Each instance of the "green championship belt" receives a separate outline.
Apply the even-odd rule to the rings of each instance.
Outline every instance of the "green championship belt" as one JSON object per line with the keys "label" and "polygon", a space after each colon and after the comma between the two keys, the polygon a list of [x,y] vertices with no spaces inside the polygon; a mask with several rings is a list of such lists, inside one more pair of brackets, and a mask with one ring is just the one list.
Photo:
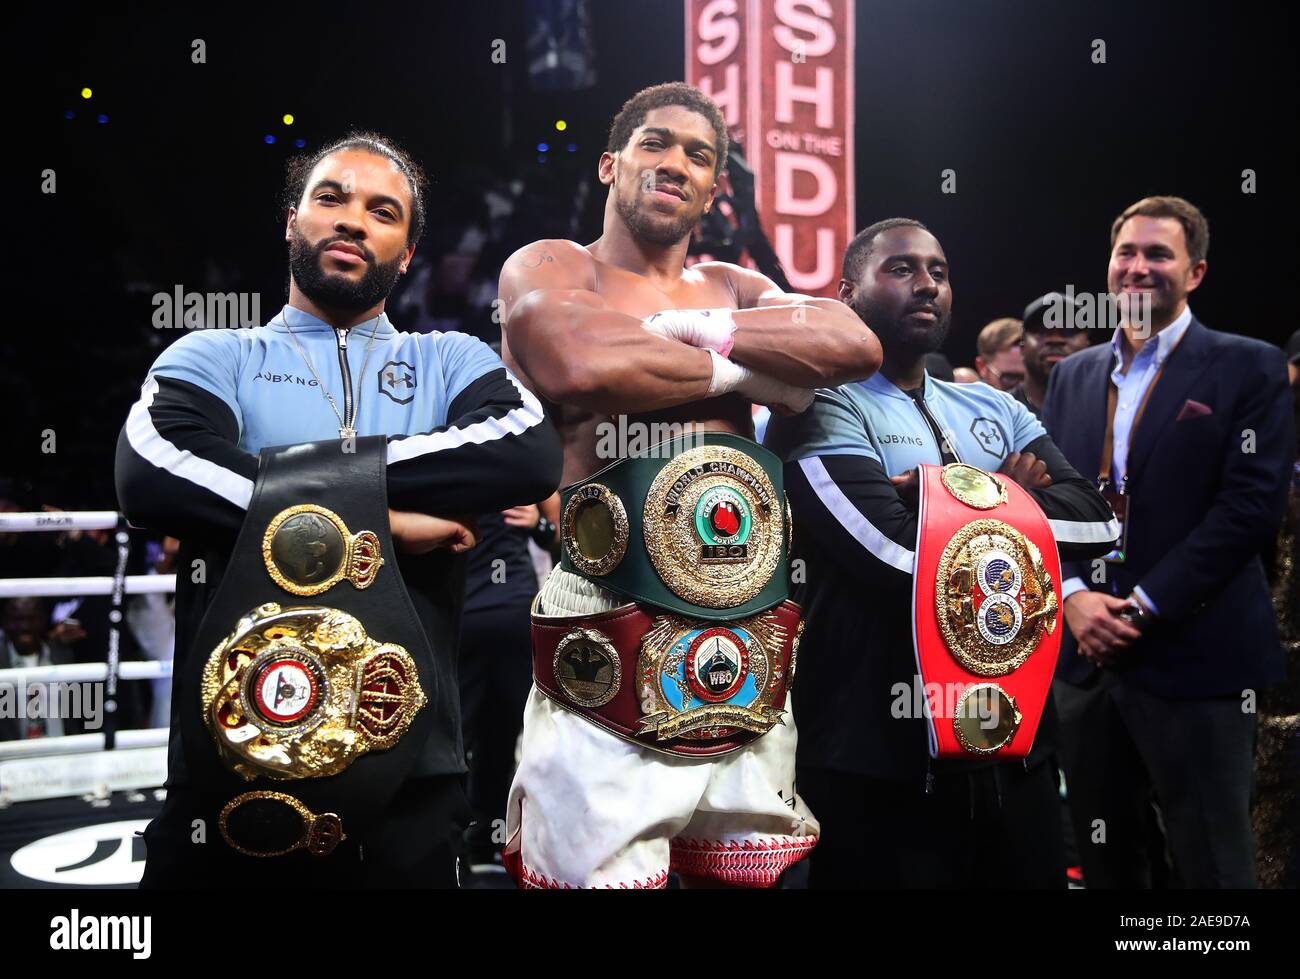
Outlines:
{"label": "green championship belt", "polygon": [[638,457],[620,460],[561,491],[562,568],[635,602],[647,604],[686,616],[714,621],[733,620],[770,610],[788,598],[789,511],[785,499],[781,464],[777,457],[751,440],[729,433],[705,433],[678,437],[657,444]]}

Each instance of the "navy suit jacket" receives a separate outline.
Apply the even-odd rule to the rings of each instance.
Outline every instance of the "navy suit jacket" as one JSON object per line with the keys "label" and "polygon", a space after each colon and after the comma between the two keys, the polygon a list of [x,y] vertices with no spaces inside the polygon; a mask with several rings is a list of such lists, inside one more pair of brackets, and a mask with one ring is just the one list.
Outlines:
{"label": "navy suit jacket", "polygon": [[[1126,563],[1104,565],[1105,580],[1095,581],[1095,562],[1064,562],[1064,578],[1079,577],[1092,589],[1125,597],[1139,584],[1158,609],[1159,616],[1142,638],[1120,654],[1116,669],[1155,694],[1175,699],[1236,695],[1282,677],[1283,661],[1271,599],[1259,553],[1278,531],[1284,512],[1295,449],[1293,412],[1283,351],[1261,341],[1210,330],[1193,317],[1182,340],[1167,360],[1132,438],[1128,462],[1129,509]],[[1113,354],[1108,343],[1091,347],[1058,363],[1052,373],[1041,419],[1056,444],[1082,476],[1098,478]],[[1079,685],[1096,669],[1081,655],[1067,627],[1056,676]]]}

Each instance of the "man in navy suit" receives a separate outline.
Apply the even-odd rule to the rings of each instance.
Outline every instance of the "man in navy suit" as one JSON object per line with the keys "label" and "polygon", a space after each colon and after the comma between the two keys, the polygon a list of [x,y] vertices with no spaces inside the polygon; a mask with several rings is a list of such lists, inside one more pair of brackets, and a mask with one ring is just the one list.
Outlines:
{"label": "man in navy suit", "polygon": [[[1255,740],[1255,692],[1282,675],[1282,655],[1259,550],[1275,535],[1283,514],[1295,437],[1282,352],[1258,340],[1213,331],[1196,320],[1186,301],[1207,272],[1208,224],[1198,209],[1179,197],[1149,197],[1127,208],[1112,224],[1108,285],[1122,320],[1110,343],[1093,346],[1060,363],[1052,374],[1042,418],[1049,433],[1079,473],[1099,480],[1124,528],[1120,543],[1108,559],[1064,564],[1064,611],[1067,624],[1055,686],[1063,733],[1062,757],[1086,886],[1150,887],[1146,816],[1152,794],[1160,809],[1176,873],[1190,887],[1252,887],[1256,881],[1249,809]],[[1149,317],[1138,316],[1145,295],[1150,297]]]}

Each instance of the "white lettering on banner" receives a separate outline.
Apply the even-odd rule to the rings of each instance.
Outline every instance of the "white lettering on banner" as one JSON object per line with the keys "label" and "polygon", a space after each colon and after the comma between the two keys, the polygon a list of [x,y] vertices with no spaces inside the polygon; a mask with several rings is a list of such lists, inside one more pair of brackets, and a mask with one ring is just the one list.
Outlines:
{"label": "white lettering on banner", "polygon": [[[828,19],[833,15],[829,0],[776,0],[774,9],[777,18],[781,23],[773,31],[774,38],[785,50],[793,52],[801,45],[803,54],[807,57],[820,57],[830,53],[835,48],[836,36],[834,28]],[[811,41],[795,37],[795,29],[814,35]],[[800,12],[801,8],[807,8],[813,12],[807,15]]]}
{"label": "white lettering on banner", "polygon": [[816,229],[815,264],[811,270],[801,269],[795,264],[794,229],[791,224],[778,224],[775,229],[774,248],[783,265],[792,287],[799,291],[806,292],[823,285],[833,275],[838,263],[834,232],[826,228]]}
{"label": "white lettering on banner", "polygon": [[856,231],[853,209],[853,5],[832,0],[686,0],[686,79],[717,101],[729,131],[753,173],[754,201],[760,221],[793,289],[813,295],[834,296],[840,255]]}
{"label": "white lettering on banner", "polygon": [[702,92],[716,103],[723,114],[725,123],[729,129],[740,122],[740,89],[739,64],[730,64],[723,70],[724,88],[715,92],[712,78],[708,77],[701,78],[698,86]]}
{"label": "white lettering on banner", "polygon": [[814,86],[798,85],[794,80],[795,64],[779,61],[775,67],[776,89],[776,118],[779,123],[788,124],[794,122],[794,102],[801,102],[815,106],[817,128],[824,129],[833,126],[834,100],[834,72],[828,67],[816,68],[816,82]]}
{"label": "white lettering on banner", "polygon": [[[696,54],[702,64],[709,66],[715,65],[727,58],[735,51],[740,39],[740,27],[736,18],[739,8],[737,0],[710,0],[701,12],[698,33],[700,43],[696,49]],[[721,43],[714,45],[708,44],[714,40]]]}
{"label": "white lettering on banner", "polygon": [[[838,184],[833,169],[819,158],[811,155],[780,152],[775,158],[776,193],[775,208],[781,215],[812,216],[825,214],[833,206],[838,194]],[[795,173],[800,171],[810,176],[818,189],[812,196],[798,197],[795,193]]]}

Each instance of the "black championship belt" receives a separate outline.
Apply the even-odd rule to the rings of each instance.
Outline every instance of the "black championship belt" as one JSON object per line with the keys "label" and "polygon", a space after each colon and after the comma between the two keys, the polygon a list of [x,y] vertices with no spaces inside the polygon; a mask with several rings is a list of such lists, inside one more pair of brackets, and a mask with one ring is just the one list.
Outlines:
{"label": "black championship belt", "polygon": [[225,574],[205,615],[184,670],[176,679],[185,760],[201,813],[232,849],[250,857],[275,857],[302,849],[322,858],[373,822],[397,792],[433,729],[434,655],[398,570],[389,527],[385,468],[386,438],[356,438],[351,453],[337,439],[262,450],[256,487]]}

